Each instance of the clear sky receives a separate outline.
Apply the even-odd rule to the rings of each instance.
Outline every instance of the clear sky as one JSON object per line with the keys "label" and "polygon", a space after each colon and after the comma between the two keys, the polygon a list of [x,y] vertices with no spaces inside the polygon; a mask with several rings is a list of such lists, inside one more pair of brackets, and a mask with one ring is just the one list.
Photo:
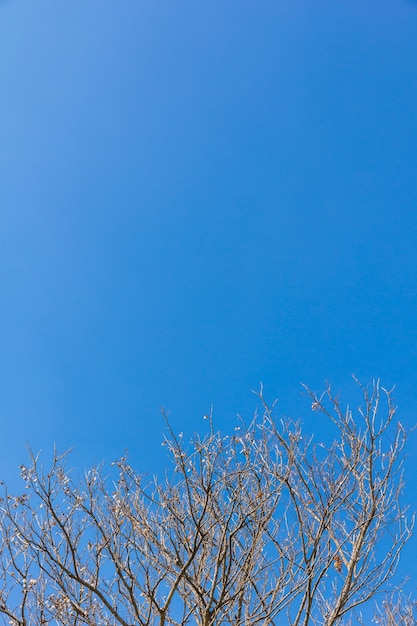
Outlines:
{"label": "clear sky", "polygon": [[[256,405],[252,391],[263,381],[267,398],[279,398],[280,413],[310,421],[309,402],[300,395],[300,380],[318,391],[328,378],[348,401],[353,392],[352,372],[365,382],[379,376],[386,387],[395,384],[400,417],[409,427],[417,422],[417,2],[410,0],[177,0],[168,2],[151,0],[0,0],[0,417],[2,426],[0,475],[13,481],[29,440],[35,450],[74,447],[74,462],[81,467],[117,457],[127,446],[138,469],[156,471],[162,462],[160,407],[167,407],[176,430],[204,430],[203,416],[213,403],[216,425],[232,429],[237,412],[249,418]],[[416,509],[417,435],[410,440],[408,468],[409,492]]]}

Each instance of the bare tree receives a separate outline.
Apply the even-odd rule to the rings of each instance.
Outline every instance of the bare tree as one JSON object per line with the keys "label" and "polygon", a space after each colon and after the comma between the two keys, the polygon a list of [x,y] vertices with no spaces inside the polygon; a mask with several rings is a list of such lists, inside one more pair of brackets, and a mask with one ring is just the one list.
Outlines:
{"label": "bare tree", "polygon": [[295,626],[348,624],[359,608],[385,589],[395,571],[402,548],[410,535],[413,519],[407,520],[401,501],[402,488],[402,454],[406,437],[403,427],[394,420],[395,411],[390,394],[376,382],[369,391],[362,386],[363,404],[356,414],[342,406],[329,387],[320,397],[308,390],[313,411],[320,412],[331,430],[330,444],[320,443],[305,435],[299,423],[276,419],[260,392],[262,411],[247,427],[242,422],[229,437],[214,431],[211,415],[208,434],[187,444],[169,427],[165,442],[172,462],[163,479],[141,477],[123,456],[107,474],[102,466],[87,472],[79,483],[66,468],[67,455],[55,454],[51,469],[44,471],[37,456],[31,455],[29,467],[20,467],[26,490],[19,496],[11,496],[5,487],[1,503],[0,614],[8,625],[54,624],[63,626],[100,625],[224,625],[243,626],[289,624]]}
{"label": "bare tree", "polygon": [[385,597],[382,603],[377,605],[377,612],[374,619],[374,622],[382,626],[415,626],[417,623],[417,602],[409,597],[399,597],[400,594],[396,594]]}

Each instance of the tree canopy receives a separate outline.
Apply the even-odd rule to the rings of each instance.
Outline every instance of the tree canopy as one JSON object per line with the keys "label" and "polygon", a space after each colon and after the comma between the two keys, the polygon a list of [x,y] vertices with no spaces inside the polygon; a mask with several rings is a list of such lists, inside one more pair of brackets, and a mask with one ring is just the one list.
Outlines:
{"label": "tree canopy", "polygon": [[[0,613],[7,624],[18,626],[45,624],[68,626],[83,625],[229,625],[242,626],[290,624],[296,626],[360,623],[362,607],[377,598],[377,593],[388,590],[402,550],[411,533],[413,522],[402,502],[405,429],[395,418],[396,409],[390,395],[377,381],[370,388],[362,387],[363,401],[357,412],[343,406],[329,386],[321,396],[306,389],[313,410],[328,422],[330,443],[317,441],[299,422],[275,418],[275,408],[267,404],[260,390],[260,410],[248,425],[241,421],[230,435],[215,431],[212,415],[208,416],[208,433],[186,442],[168,423],[164,442],[171,460],[163,478],[144,476],[131,467],[126,454],[110,467],[100,466],[87,471],[79,481],[68,468],[68,455],[55,452],[52,466],[45,471],[37,454],[30,453],[30,462],[20,470],[25,487],[20,495],[11,495],[5,485],[0,507]],[[388,595],[375,609],[376,621],[385,625],[415,624],[413,602],[390,600]]]}

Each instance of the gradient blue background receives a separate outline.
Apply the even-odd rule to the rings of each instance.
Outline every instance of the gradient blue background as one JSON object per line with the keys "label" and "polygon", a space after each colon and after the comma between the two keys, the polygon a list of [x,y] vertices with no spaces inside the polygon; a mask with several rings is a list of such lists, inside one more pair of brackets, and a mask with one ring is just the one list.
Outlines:
{"label": "gradient blue background", "polygon": [[[131,0],[11,0],[0,2],[0,362],[1,476],[14,483],[28,443],[49,455],[55,441],[61,450],[74,445],[72,462],[80,469],[104,459],[111,461],[127,447],[137,469],[154,472],[163,468],[161,405],[167,408],[176,430],[205,430],[202,416],[214,406],[215,424],[227,430],[234,427],[236,412],[249,419],[257,403],[251,391],[264,382],[267,399],[279,398],[278,414],[303,418],[307,429],[313,424],[308,400],[300,395],[300,380],[319,392],[328,378],[347,401],[356,394],[351,373],[365,382],[379,376],[387,387],[396,383],[400,418],[410,428],[417,420],[417,2],[402,0],[243,0],[177,1]],[[407,465],[408,498],[416,508],[417,436],[411,435]],[[415,540],[408,550],[407,573],[415,576]]]}

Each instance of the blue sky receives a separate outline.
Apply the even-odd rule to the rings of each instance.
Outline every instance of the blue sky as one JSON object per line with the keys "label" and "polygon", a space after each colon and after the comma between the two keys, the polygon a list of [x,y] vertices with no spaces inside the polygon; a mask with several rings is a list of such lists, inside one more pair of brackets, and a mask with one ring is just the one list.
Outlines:
{"label": "blue sky", "polygon": [[[74,447],[74,462],[81,467],[117,457],[127,446],[139,469],[154,471],[162,464],[160,406],[168,408],[175,429],[190,432],[204,428],[202,417],[213,403],[216,423],[223,429],[233,428],[237,412],[249,418],[256,404],[252,391],[263,381],[267,398],[278,397],[280,414],[312,420],[308,401],[300,395],[300,381],[319,391],[329,379],[348,401],[353,391],[352,372],[365,382],[379,376],[387,387],[396,384],[400,418],[409,426],[417,423],[417,3],[410,0],[288,0],[175,2],[86,0],[66,2],[11,0],[0,2],[0,358],[1,476],[13,481],[29,440],[35,450]],[[416,435],[410,439],[409,481],[416,477]]]}

